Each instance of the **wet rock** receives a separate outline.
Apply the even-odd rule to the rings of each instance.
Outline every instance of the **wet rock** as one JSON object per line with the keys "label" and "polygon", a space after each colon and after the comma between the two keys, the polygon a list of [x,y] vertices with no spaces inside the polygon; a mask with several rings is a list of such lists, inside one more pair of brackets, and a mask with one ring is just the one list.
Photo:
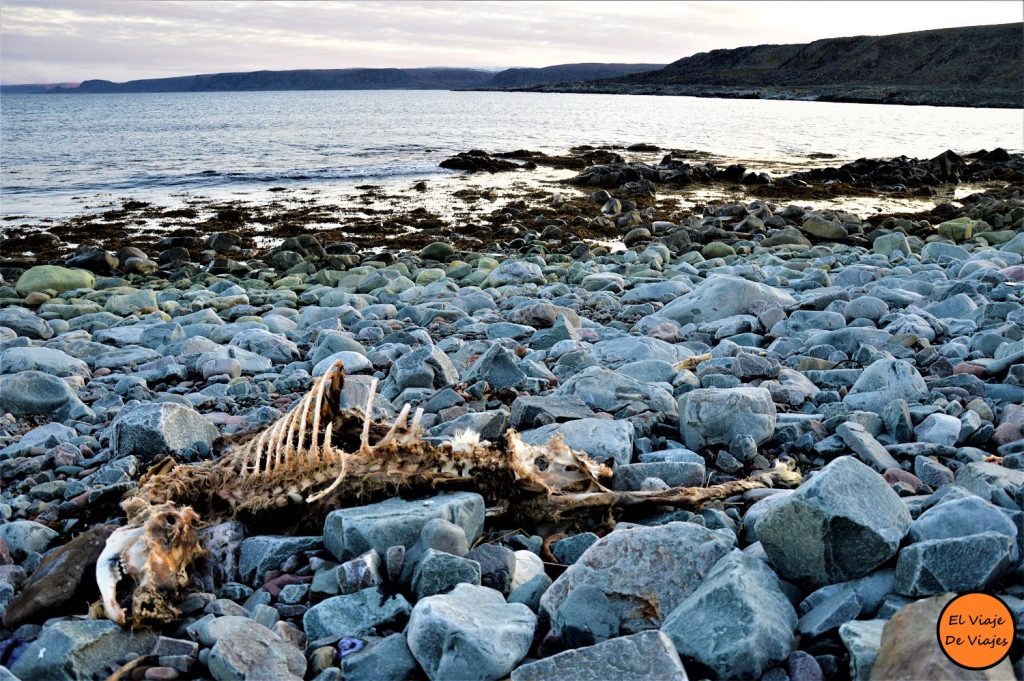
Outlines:
{"label": "wet rock", "polygon": [[733,551],[718,561],[698,588],[681,602],[664,621],[662,628],[682,655],[695,659],[709,667],[721,678],[758,678],[766,669],[788,657],[793,645],[797,617],[790,603],[781,590],[777,577],[766,564],[739,551]]}
{"label": "wet rock", "polygon": [[406,633],[410,651],[431,680],[456,679],[494,681],[508,675],[528,651],[534,635],[536,616],[523,604],[507,604],[498,592],[484,587],[461,584],[449,594],[428,597],[418,602],[413,610]]}
{"label": "wet rock", "polygon": [[178,455],[200,447],[208,451],[219,435],[217,428],[194,409],[175,403],[149,403],[138,405],[120,412],[111,426],[111,446],[118,457],[134,455],[148,462],[163,454]]}
{"label": "wet rock", "polygon": [[[553,621],[562,604],[574,589],[587,585],[598,589],[609,598],[620,621],[620,632],[627,634],[658,627],[665,616],[694,591],[716,562],[732,548],[732,542],[724,536],[692,523],[672,522],[661,526],[618,529],[605,536],[592,546],[554,582],[541,599],[541,607]],[[627,562],[634,567],[622,571],[622,565]]]}
{"label": "wet rock", "polygon": [[862,576],[894,556],[911,523],[909,511],[881,476],[854,458],[846,456],[837,458],[803,484],[798,489],[767,509],[756,523],[756,533],[773,564],[783,578],[817,587]]}

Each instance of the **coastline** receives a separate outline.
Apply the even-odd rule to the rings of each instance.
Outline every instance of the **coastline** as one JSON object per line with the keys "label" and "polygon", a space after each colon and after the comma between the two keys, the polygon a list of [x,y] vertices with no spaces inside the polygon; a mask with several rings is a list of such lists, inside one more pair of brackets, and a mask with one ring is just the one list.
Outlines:
{"label": "coastline", "polygon": [[[0,551],[11,586],[0,604],[3,661],[18,678],[85,677],[135,669],[245,677],[253,644],[273,652],[284,678],[382,669],[404,679],[438,653],[426,632],[453,611],[472,642],[486,639],[497,625],[516,642],[486,656],[495,677],[553,678],[563,662],[593,668],[681,671],[680,642],[691,674],[706,667],[723,679],[798,667],[830,679],[877,663],[925,677],[921,640],[934,641],[934,619],[894,616],[905,608],[931,607],[952,590],[987,590],[1012,600],[1021,593],[1016,518],[1024,495],[1024,355],[1019,348],[1024,324],[1024,155],[999,149],[922,159],[807,159],[750,166],[738,159],[641,144],[615,148],[577,147],[563,154],[467,151],[445,161],[479,170],[392,190],[366,184],[344,200],[277,190],[271,199],[151,204],[134,198],[53,223],[5,225],[0,285],[0,415]],[[232,468],[244,443],[269,432],[278,442],[334,377],[327,412],[337,449],[349,452],[344,473],[326,456],[313,467],[277,470],[239,482],[249,470]],[[175,526],[171,566],[189,579],[160,581],[128,600],[120,573],[101,552],[107,537],[140,531],[146,538]],[[125,548],[119,559],[143,576],[151,569]],[[748,631],[715,638],[737,622],[753,622]],[[124,607],[135,630],[109,620]],[[89,655],[43,655],[64,645]]]}

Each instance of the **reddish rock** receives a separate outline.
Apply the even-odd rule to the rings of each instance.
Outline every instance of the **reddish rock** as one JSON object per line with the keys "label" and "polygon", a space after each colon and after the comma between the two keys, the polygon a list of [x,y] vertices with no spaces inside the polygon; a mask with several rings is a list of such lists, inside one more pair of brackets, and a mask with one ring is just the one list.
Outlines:
{"label": "reddish rock", "polygon": [[968,374],[976,376],[983,379],[987,376],[984,367],[979,365],[967,362],[964,362],[953,366],[953,374]]}
{"label": "reddish rock", "polygon": [[896,468],[887,468],[883,474],[883,478],[890,484],[902,482],[908,485],[913,489],[915,493],[920,493],[922,487],[924,483],[916,476],[909,472]]}

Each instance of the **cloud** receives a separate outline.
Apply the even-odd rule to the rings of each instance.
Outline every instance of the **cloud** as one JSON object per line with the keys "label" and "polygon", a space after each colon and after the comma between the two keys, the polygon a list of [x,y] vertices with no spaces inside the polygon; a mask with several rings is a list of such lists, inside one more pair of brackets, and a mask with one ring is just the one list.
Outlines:
{"label": "cloud", "polygon": [[100,78],[118,80],[211,72],[306,68],[454,66],[534,66],[587,61],[665,63],[705,50],[763,43],[803,42],[819,38],[866,33],[880,34],[951,26],[1020,21],[1017,2],[747,3],[741,2],[427,2],[412,0],[397,2],[155,2],[135,0],[16,0],[5,4],[0,32],[0,81],[5,82],[51,82]]}

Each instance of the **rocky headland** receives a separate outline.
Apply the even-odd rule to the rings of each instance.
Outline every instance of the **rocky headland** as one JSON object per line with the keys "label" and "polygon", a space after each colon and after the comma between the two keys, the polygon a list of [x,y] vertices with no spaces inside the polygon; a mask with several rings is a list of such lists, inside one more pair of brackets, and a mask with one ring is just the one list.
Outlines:
{"label": "rocky headland", "polygon": [[[396,679],[705,678],[794,679],[962,676],[937,648],[935,622],[950,593],[984,589],[1001,597],[1018,623],[1009,657],[976,678],[1024,677],[1024,306],[1024,157],[1000,150],[822,165],[781,174],[640,144],[660,162],[626,161],[626,150],[579,148],[559,158],[528,151],[465,153],[451,163],[494,180],[546,167],[570,171],[562,182],[479,191],[473,222],[445,221],[422,213],[314,229],[318,209],[199,207],[192,213],[130,201],[111,214],[55,222],[46,230],[8,226],[0,275],[0,679],[317,679]],[[374,411],[387,421],[406,403],[422,409],[423,438],[440,443],[471,430],[498,444],[514,429],[526,443],[544,444],[560,434],[568,446],[613,469],[609,489],[640,492],[712,486],[765,473],[780,461],[801,472],[799,486],[755,489],[698,507],[621,509],[605,521],[549,527],[509,525],[471,483],[454,490],[399,490],[313,516],[299,498],[272,523],[216,522],[199,531],[206,555],[191,567],[172,622],[131,629],[100,616],[95,565],[110,534],[126,522],[120,504],[168,462],[208,462],[267,429],[338,359],[355,385],[379,379]],[[863,206],[910,198],[925,207],[906,213],[821,208],[823,202],[848,198]],[[133,221],[147,214],[175,224],[172,232],[133,233]]]}
{"label": "rocky headland", "polygon": [[1024,47],[1021,40],[1024,24],[1007,24],[943,29],[879,36],[859,36],[819,40],[806,44],[764,45],[714,50],[681,59],[659,70],[593,81],[532,86],[532,91],[617,94],[671,95],[728,98],[778,99],[918,105],[1017,108],[1024,108]]}

